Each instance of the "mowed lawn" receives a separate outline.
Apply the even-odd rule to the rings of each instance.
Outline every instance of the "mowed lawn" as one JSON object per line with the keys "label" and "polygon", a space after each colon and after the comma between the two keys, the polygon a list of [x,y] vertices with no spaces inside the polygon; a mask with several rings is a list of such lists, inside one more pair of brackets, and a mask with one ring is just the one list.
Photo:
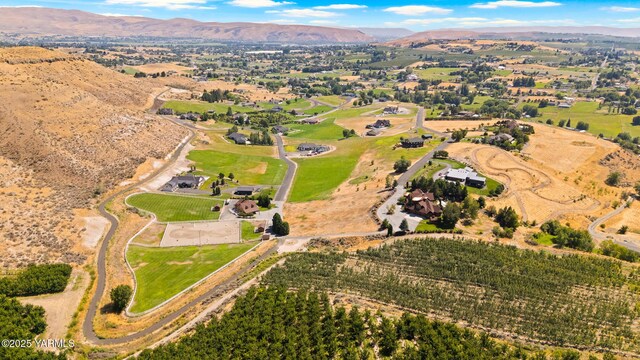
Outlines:
{"label": "mowed lawn", "polygon": [[294,124],[290,125],[290,128],[298,131],[293,131],[288,134],[288,137],[313,140],[337,140],[343,137],[343,132],[344,128],[334,123],[336,119],[330,118],[315,124]]}
{"label": "mowed lawn", "polygon": [[247,112],[256,111],[257,109],[249,107],[245,107],[220,103],[211,103],[199,101],[168,100],[162,107],[172,109],[178,113],[185,113],[189,112],[202,113],[212,110],[218,113],[226,114],[230,106],[233,112]]}
{"label": "mowed lawn", "polygon": [[255,227],[251,222],[243,220],[240,224],[241,228],[241,236],[242,240],[246,241],[249,240],[255,240],[259,239],[262,235],[261,233],[256,233],[255,231]]}
{"label": "mowed lawn", "polygon": [[613,137],[622,132],[628,132],[633,136],[640,136],[640,126],[632,126],[632,115],[613,114],[607,114],[608,106],[604,106],[598,110],[599,103],[595,102],[577,102],[571,108],[565,109],[554,107],[547,107],[539,109],[542,115],[534,119],[544,121],[551,119],[557,125],[560,120],[566,120],[571,119],[571,126],[575,127],[580,120],[589,124],[589,132],[595,135],[603,134],[607,137]]}
{"label": "mowed lawn", "polygon": [[[188,154],[187,158],[195,163],[198,173],[212,177],[217,177],[221,172],[227,175],[232,172],[236,180],[245,185],[276,185],[281,183],[286,171],[286,165],[282,160],[267,156],[262,156],[232,153],[227,153],[210,150],[193,150]],[[227,144],[227,146],[232,147],[238,146],[233,144]]]}
{"label": "mowed lawn", "polygon": [[145,193],[143,194],[137,194],[127,198],[127,204],[148,212],[154,213],[160,222],[188,221],[195,220],[215,220],[219,218],[219,212],[214,212],[210,209],[216,205],[222,205],[222,201],[210,198],[159,194]]}
{"label": "mowed lawn", "polygon": [[171,247],[163,248],[157,247],[129,246],[126,256],[135,273],[137,288],[131,312],[138,313],[148,310],[160,304],[236,258],[254,246],[257,242],[246,242],[239,244],[230,244],[199,246]]}
{"label": "mowed lawn", "polygon": [[288,201],[291,202],[302,202],[316,200],[327,199],[336,188],[347,179],[357,164],[360,153],[355,153],[350,155],[334,156],[324,156],[294,159],[298,164],[298,168],[296,174]]}
{"label": "mowed lawn", "polygon": [[317,101],[333,106],[338,106],[347,101],[343,98],[337,95],[329,95],[327,96],[321,96],[316,98]]}
{"label": "mowed lawn", "polygon": [[416,69],[412,70],[416,75],[422,79],[429,80],[434,80],[449,81],[455,78],[455,76],[450,75],[452,72],[460,70],[459,68],[442,68],[436,67],[438,68]]}

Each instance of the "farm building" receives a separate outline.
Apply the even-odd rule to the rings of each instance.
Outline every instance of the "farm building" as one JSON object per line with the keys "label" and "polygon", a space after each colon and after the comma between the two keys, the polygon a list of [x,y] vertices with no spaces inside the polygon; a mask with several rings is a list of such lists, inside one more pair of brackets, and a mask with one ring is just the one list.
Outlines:
{"label": "farm building", "polygon": [[246,187],[239,187],[235,189],[234,193],[235,195],[244,196],[250,196],[254,193],[255,189],[254,187],[248,187],[244,186]]}
{"label": "farm building", "polygon": [[404,209],[407,212],[431,219],[437,219],[442,213],[442,209],[439,204],[437,204],[433,193],[424,192],[419,189],[418,189],[406,194]]}
{"label": "farm building", "polygon": [[259,210],[259,208],[256,202],[252,200],[244,199],[239,201],[234,205],[234,209],[239,216],[252,216],[256,214]]}
{"label": "farm building", "polygon": [[228,138],[235,142],[237,144],[246,144],[248,143],[248,139],[246,135],[236,132],[235,132],[228,135]]}
{"label": "farm building", "polygon": [[161,187],[160,191],[171,192],[175,191],[180,188],[192,188],[196,189],[200,187],[204,182],[205,178],[201,176],[189,175],[184,176],[174,176],[171,180]]}
{"label": "farm building", "polygon": [[424,145],[425,140],[420,137],[414,137],[416,138],[403,139],[402,142],[402,146],[406,148],[412,148],[423,147]]}

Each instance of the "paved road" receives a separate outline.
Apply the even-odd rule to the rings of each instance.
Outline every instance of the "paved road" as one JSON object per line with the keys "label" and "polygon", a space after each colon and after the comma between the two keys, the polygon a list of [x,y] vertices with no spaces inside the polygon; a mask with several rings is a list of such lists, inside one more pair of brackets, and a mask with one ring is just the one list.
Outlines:
{"label": "paved road", "polygon": [[286,152],[284,148],[284,144],[282,138],[278,133],[275,136],[278,149],[279,158],[283,160],[287,163],[288,168],[282,183],[278,189],[274,197],[274,201],[279,201],[283,202],[287,200],[289,192],[293,182],[297,168],[297,163],[292,160],[286,156]]}
{"label": "paved road", "polygon": [[419,129],[424,129],[425,109],[424,107],[420,106],[418,109],[416,116],[416,128]]}
{"label": "paved road", "polygon": [[[145,183],[164,171],[178,158],[182,150],[195,136],[195,132],[189,128],[190,134],[187,140],[182,143],[174,152],[168,162],[158,169],[153,172],[147,179],[134,183],[110,196],[98,205],[98,210],[101,215],[107,219],[110,223],[110,227],[101,244],[97,256],[97,285],[96,290],[91,299],[86,316],[83,322],[83,332],[85,337],[91,342],[97,345],[102,345],[123,343],[136,337],[131,338],[134,334],[124,338],[118,339],[99,339],[93,329],[93,321],[97,312],[99,303],[106,288],[106,255],[109,243],[116,231],[119,224],[118,220],[115,216],[108,212],[106,208],[107,204],[119,196]],[[154,331],[147,329],[143,335],[142,333],[138,336],[143,336]],[[169,119],[169,120],[181,126],[179,122]]]}
{"label": "paved road", "polygon": [[[398,186],[394,189],[392,195],[376,210],[376,215],[381,221],[387,219],[393,227],[395,229],[399,229],[400,223],[406,219],[409,225],[409,230],[414,230],[422,219],[420,217],[402,212],[396,204],[401,197],[406,193],[406,189],[404,185],[433,158],[434,151],[443,150],[449,145],[449,139],[428,153],[415,163],[404,173],[398,178]],[[396,205],[396,210],[393,214],[387,214],[387,210],[391,205]]]}
{"label": "paved road", "polygon": [[635,242],[629,237],[623,235],[615,234],[609,234],[601,232],[597,230],[600,225],[615,216],[619,214],[626,209],[626,205],[634,199],[629,197],[624,203],[612,211],[595,220],[588,226],[588,230],[592,237],[597,240],[602,241],[607,240],[611,240],[615,243],[619,245],[623,246],[633,251],[640,252],[640,245]]}

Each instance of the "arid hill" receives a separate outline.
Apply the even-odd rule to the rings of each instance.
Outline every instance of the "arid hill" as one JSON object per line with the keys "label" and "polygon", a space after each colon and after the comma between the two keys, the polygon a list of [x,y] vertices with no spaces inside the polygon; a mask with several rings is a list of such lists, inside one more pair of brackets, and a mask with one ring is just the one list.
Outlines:
{"label": "arid hill", "polygon": [[120,16],[106,16],[75,10],[67,10],[43,8],[3,8],[0,12],[0,32],[18,34],[22,36],[39,35],[129,37],[197,38],[214,40],[313,43],[352,43],[373,41],[372,37],[358,30],[299,25],[283,25],[264,23],[227,23],[201,22],[189,19],[179,19],[162,20],[142,17]]}
{"label": "arid hill", "polygon": [[71,210],[90,207],[96,197],[134,174],[137,167],[149,158],[163,158],[186,136],[185,129],[143,111],[153,103],[153,95],[163,90],[143,81],[117,73],[93,62],[54,51],[32,47],[0,48],[0,185],[0,264],[5,266],[48,261],[83,262],[82,249],[77,246],[82,231]]}

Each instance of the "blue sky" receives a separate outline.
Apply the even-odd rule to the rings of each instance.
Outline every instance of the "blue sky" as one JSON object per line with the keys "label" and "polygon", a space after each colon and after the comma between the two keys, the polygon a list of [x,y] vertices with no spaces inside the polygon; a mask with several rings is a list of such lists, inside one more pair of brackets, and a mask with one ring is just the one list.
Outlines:
{"label": "blue sky", "polygon": [[83,10],[100,14],[141,16],[165,19],[180,17],[204,21],[227,22],[236,21],[259,22],[271,22],[283,24],[301,24],[342,27],[402,27],[417,31],[442,28],[462,28],[508,26],[587,26],[640,27],[640,2],[634,1],[492,0],[483,1],[457,0],[413,1],[409,0],[386,1],[382,0],[371,1],[285,0],[0,0],[1,6],[36,6]]}

